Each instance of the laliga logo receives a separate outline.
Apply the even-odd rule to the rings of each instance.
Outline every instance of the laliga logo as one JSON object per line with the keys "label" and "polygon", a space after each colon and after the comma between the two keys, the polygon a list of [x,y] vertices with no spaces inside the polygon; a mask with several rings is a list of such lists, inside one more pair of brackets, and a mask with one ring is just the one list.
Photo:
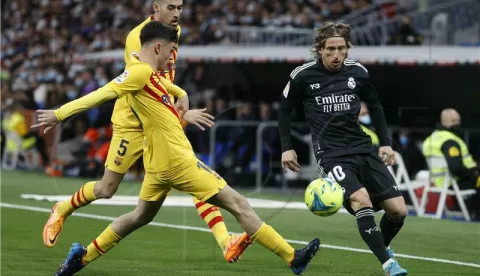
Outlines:
{"label": "laliga logo", "polygon": [[348,79],[348,83],[347,83],[349,88],[352,89],[354,89],[356,87],[356,83],[353,77],[351,77]]}

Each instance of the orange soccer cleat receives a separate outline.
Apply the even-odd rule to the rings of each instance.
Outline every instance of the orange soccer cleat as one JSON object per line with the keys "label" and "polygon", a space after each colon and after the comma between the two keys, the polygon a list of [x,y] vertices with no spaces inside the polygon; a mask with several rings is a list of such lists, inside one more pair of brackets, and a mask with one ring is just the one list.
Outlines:
{"label": "orange soccer cleat", "polygon": [[53,207],[49,218],[43,229],[43,241],[45,245],[45,246],[50,248],[54,246],[58,240],[59,235],[63,228],[64,220],[65,222],[66,217],[57,213],[56,210],[57,206],[62,202],[57,202]]}
{"label": "orange soccer cleat", "polygon": [[245,233],[244,233],[239,236],[233,235],[231,235],[228,245],[224,251],[224,256],[227,262],[233,263],[238,261],[243,253],[253,242],[253,240]]}

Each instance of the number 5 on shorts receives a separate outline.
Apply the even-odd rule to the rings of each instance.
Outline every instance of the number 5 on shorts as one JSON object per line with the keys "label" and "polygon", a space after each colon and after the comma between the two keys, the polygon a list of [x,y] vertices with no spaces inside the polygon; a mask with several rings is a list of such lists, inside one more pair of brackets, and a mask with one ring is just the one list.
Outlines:
{"label": "number 5 on shorts", "polygon": [[119,156],[123,156],[125,155],[127,150],[127,145],[130,143],[126,140],[122,139],[120,143],[119,148],[117,152],[117,153]]}

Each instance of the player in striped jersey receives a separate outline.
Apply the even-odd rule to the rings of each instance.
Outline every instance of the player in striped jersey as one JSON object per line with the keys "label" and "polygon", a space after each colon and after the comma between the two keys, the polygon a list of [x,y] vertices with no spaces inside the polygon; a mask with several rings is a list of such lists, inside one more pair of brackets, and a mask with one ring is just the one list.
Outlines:
{"label": "player in striped jersey", "polygon": [[164,24],[157,22],[150,22],[142,29],[140,37],[142,45],[139,57],[133,58],[127,65],[123,74],[111,82],[86,96],[64,105],[56,110],[39,110],[38,123],[35,127],[45,126],[47,131],[68,117],[117,97],[126,97],[128,105],[131,107],[145,134],[145,142],[144,159],[146,175],[142,184],[138,204],[134,210],[117,218],[86,248],[78,243],[74,243],[66,259],[55,272],[54,276],[71,276],[113,248],[131,233],[150,222],[156,215],[171,189],[175,189],[190,194],[203,202],[207,201],[222,207],[233,215],[241,227],[252,239],[265,248],[274,253],[286,263],[295,275],[301,275],[319,249],[320,241],[316,237],[304,248],[296,250],[270,226],[261,220],[249,205],[248,200],[230,187],[221,176],[197,159],[179,121],[180,115],[174,108],[166,92],[177,87],[163,80],[156,71],[157,66],[165,66],[171,49],[178,38],[174,30]]}
{"label": "player in striped jersey", "polygon": [[[112,197],[116,191],[128,169],[134,164],[143,153],[144,133],[135,116],[127,102],[126,96],[116,101],[111,120],[113,124],[113,134],[105,166],[105,171],[101,180],[88,182],[84,185],[69,199],[54,205],[49,219],[43,228],[43,243],[48,247],[53,247],[57,242],[65,221],[74,211],[85,206],[98,199]],[[217,242],[223,251],[225,259],[229,262],[237,261],[243,252],[250,244],[251,240],[245,233],[239,236],[229,234],[218,207],[212,205],[193,198],[194,204],[198,213],[210,228]],[[181,35],[181,28],[179,24],[180,17],[183,7],[183,0],[155,0],[153,4],[154,14],[150,16],[143,22],[132,30],[127,37],[125,49],[125,63],[128,64],[133,58],[137,58],[141,48],[140,33],[143,27],[151,21],[158,21],[169,25],[177,30],[177,36]],[[173,103],[175,98],[179,99],[175,106],[184,120],[204,130],[203,126],[213,126],[212,117],[203,110],[189,110],[188,97],[184,91],[172,85],[168,96]],[[178,41],[171,53],[166,67],[157,69],[165,81],[173,82],[175,77],[175,63],[177,59]],[[129,75],[122,75],[117,78],[119,81]]]}

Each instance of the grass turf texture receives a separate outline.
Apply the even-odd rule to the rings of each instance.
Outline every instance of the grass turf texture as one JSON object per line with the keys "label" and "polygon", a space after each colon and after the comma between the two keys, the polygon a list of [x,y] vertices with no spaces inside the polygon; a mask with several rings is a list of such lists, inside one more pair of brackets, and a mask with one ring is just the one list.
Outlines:
{"label": "grass turf texture", "polygon": [[[293,275],[288,267],[277,257],[255,244],[246,251],[240,263],[228,264],[223,259],[222,253],[211,234],[204,232],[147,226],[129,236],[116,247],[83,270],[79,275],[194,275]],[[77,217],[69,217],[56,248],[48,249],[43,246],[41,232],[49,214],[24,210],[1,208],[1,275],[51,275],[65,257],[72,242],[79,242],[86,245],[98,235],[108,225],[108,221]],[[475,263],[480,264],[480,224],[409,217],[404,227],[391,246],[396,252],[411,255]],[[307,241],[318,236],[324,244],[368,249],[360,238],[354,218],[350,215],[338,214],[328,218],[316,217],[307,211],[293,210],[256,209],[260,215],[287,239]],[[49,178],[40,174],[21,172],[1,172],[2,202],[30,206],[50,208],[52,203],[20,199],[20,193],[51,194],[72,194],[86,181],[79,179]],[[383,275],[380,265],[372,254],[322,248],[304,275],[342,275],[379,276]],[[471,267],[420,260],[397,258],[402,266],[409,270],[409,275],[480,275],[480,268]],[[164,207],[154,221],[171,224],[207,227],[194,208],[184,208]],[[84,207],[78,212],[115,217],[132,210],[133,206],[97,206]],[[298,201],[302,199],[302,192],[295,195],[283,195],[278,193],[262,194],[241,191],[245,195],[252,197],[284,200],[291,199]],[[136,195],[140,187],[138,183],[124,182],[120,187],[117,195]],[[240,232],[240,228],[232,217],[223,210],[225,219],[230,231]],[[297,249],[303,245],[293,244]]]}

